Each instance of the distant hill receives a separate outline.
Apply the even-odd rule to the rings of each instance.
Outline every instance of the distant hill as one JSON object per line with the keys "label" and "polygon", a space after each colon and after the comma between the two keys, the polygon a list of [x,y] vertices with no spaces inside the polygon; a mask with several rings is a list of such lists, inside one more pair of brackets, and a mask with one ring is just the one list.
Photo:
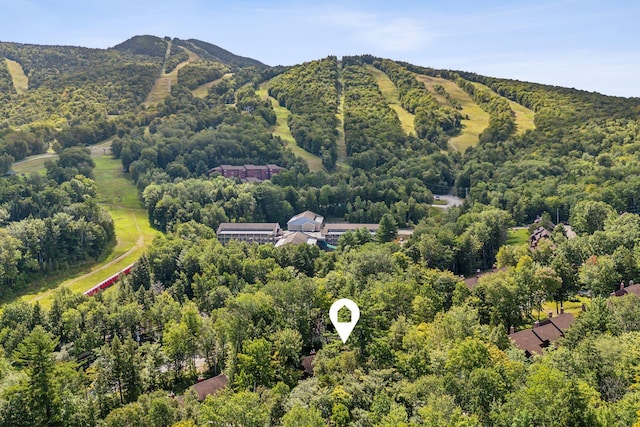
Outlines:
{"label": "distant hill", "polygon": [[168,41],[167,39],[163,39],[152,35],[141,35],[139,36],[135,36],[113,47],[113,49],[134,54],[148,55],[150,56],[165,57]]}
{"label": "distant hill", "polygon": [[194,39],[182,40],[178,39],[174,39],[174,42],[178,45],[185,47],[193,51],[200,56],[206,59],[214,60],[240,67],[254,66],[259,67],[266,67],[266,65],[257,60],[236,55],[231,52],[213,44]]}

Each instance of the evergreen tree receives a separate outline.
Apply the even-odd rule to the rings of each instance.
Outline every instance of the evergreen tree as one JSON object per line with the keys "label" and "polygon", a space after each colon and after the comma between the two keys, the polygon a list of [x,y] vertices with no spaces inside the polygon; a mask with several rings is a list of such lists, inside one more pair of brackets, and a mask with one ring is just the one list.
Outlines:
{"label": "evergreen tree", "polygon": [[380,221],[378,230],[376,234],[377,240],[382,243],[387,242],[392,242],[397,236],[398,225],[392,214],[385,214]]}

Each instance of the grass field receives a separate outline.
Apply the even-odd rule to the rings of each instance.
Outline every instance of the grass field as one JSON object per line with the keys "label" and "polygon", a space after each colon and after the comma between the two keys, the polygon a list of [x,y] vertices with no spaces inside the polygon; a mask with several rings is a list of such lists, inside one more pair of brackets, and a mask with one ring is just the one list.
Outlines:
{"label": "grass field", "polygon": [[232,77],[234,73],[227,73],[220,78],[204,84],[199,86],[192,91],[193,96],[200,98],[206,97],[208,93],[210,88],[214,86],[224,79]]}
{"label": "grass field", "polygon": [[276,123],[272,130],[272,134],[281,138],[293,152],[297,156],[303,158],[308,164],[311,171],[320,171],[324,170],[321,158],[306,151],[297,145],[292,135],[288,125],[288,118],[291,113],[286,107],[281,107],[275,99],[268,96],[268,82],[264,82],[256,92],[261,99],[269,99],[276,114]]}
{"label": "grass field", "polygon": [[408,135],[415,135],[415,131],[414,122],[415,116],[407,111],[400,105],[398,91],[395,85],[384,72],[370,65],[367,65],[367,69],[374,77],[390,108],[394,109],[400,120],[402,128]]}
{"label": "grass field", "polygon": [[[515,115],[515,120],[517,128],[516,133],[521,134],[529,130],[535,129],[534,119],[535,113],[531,110],[505,97],[502,97],[509,102],[510,108],[514,111]],[[473,82],[474,86],[483,90],[488,91],[500,96],[487,86],[477,82]]]}
{"label": "grass field", "polygon": [[529,234],[528,229],[517,228],[508,230],[506,245],[519,245],[527,243],[529,240]]}
{"label": "grass field", "polygon": [[[435,94],[434,85],[439,84],[455,99],[461,104],[462,108],[461,113],[469,119],[462,120],[462,129],[461,134],[450,139],[449,143],[455,150],[463,152],[469,147],[477,145],[479,141],[479,135],[489,125],[489,114],[483,110],[471,99],[469,95],[465,92],[453,82],[442,78],[433,77],[425,75],[417,75],[418,80],[424,83],[431,92]],[[446,106],[448,101],[442,97],[436,95],[436,98]]]}
{"label": "grass field", "polygon": [[[48,307],[51,303],[54,290],[60,286],[65,286],[76,292],[83,292],[137,260],[151,243],[153,238],[160,233],[153,229],[148,222],[147,214],[139,198],[135,184],[123,173],[120,161],[105,155],[110,142],[92,147],[92,156],[96,164],[94,171],[100,204],[108,210],[114,221],[117,241],[108,253],[96,262],[83,265],[69,271],[37,280],[22,298],[29,303],[39,301],[42,306]],[[26,162],[20,165],[36,171],[40,168],[41,159],[36,159],[32,162]]]}
{"label": "grass field", "polygon": [[18,94],[25,94],[28,90],[28,78],[25,74],[21,65],[17,62],[13,61],[9,59],[5,59],[7,64],[8,70],[11,76],[14,87]]}
{"label": "grass field", "polygon": [[37,172],[44,173],[45,171],[44,165],[47,160],[55,160],[57,157],[57,155],[47,154],[40,155],[34,156],[26,161],[19,162],[13,164],[12,168],[16,173],[20,174],[24,174],[28,175],[32,172]]}

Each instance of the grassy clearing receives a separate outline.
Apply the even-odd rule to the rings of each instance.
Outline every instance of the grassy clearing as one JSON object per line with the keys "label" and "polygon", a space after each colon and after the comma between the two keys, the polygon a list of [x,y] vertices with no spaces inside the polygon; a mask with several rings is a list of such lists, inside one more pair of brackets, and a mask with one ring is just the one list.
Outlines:
{"label": "grassy clearing", "polygon": [[28,77],[26,76],[22,67],[18,62],[13,61],[9,59],[5,59],[7,64],[8,70],[11,76],[13,84],[15,89],[18,94],[23,95],[27,93],[28,89]]}
{"label": "grassy clearing", "polygon": [[340,87],[341,89],[339,95],[337,112],[336,117],[338,120],[337,131],[338,129],[338,137],[336,141],[338,154],[337,164],[338,170],[348,170],[349,166],[347,162],[347,155],[346,142],[344,128],[344,107],[345,103],[344,82],[340,76]]}
{"label": "grassy clearing", "polygon": [[[453,82],[442,78],[433,77],[425,75],[417,75],[418,80],[424,83],[431,92],[435,94],[433,87],[437,84],[441,85],[449,94],[461,104],[462,108],[462,115],[469,118],[462,120],[462,129],[461,134],[450,139],[449,143],[455,150],[463,152],[469,147],[477,145],[479,141],[479,135],[489,125],[489,114],[482,110],[479,105],[474,102],[471,97]],[[447,101],[443,97],[435,96],[443,105],[448,105]]]}
{"label": "grassy clearing", "polygon": [[[179,64],[169,73],[164,72],[164,67],[161,76],[157,79],[143,104],[146,108],[154,107],[161,103],[170,93],[171,87],[177,83],[178,71],[189,63],[199,58],[199,56],[193,52],[183,47],[189,58],[185,61]],[[168,49],[170,49],[171,44],[169,44]]]}
{"label": "grassy clearing", "polygon": [[[517,129],[515,134],[521,134],[529,130],[535,129],[534,119],[535,113],[531,110],[521,105],[504,97],[502,97],[508,101],[511,108],[515,114],[515,120]],[[493,91],[492,89],[487,86],[477,82],[473,82],[474,86],[484,90],[489,91],[499,96],[501,96]]]}
{"label": "grassy clearing", "polygon": [[311,171],[320,171],[324,170],[321,158],[306,151],[297,145],[292,135],[288,125],[288,118],[292,113],[284,107],[281,107],[275,99],[268,96],[268,82],[266,82],[261,84],[259,88],[256,92],[259,97],[263,99],[269,99],[276,115],[276,124],[272,128],[272,134],[281,138],[293,152],[297,156],[303,158],[308,164]]}
{"label": "grassy clearing", "polygon": [[399,103],[399,97],[397,88],[385,73],[370,65],[366,65],[367,69],[374,77],[378,85],[390,108],[394,110],[400,120],[402,128],[408,135],[415,135],[415,131],[414,122],[415,116],[404,109]]}
{"label": "grassy clearing", "polygon": [[224,79],[232,77],[234,73],[226,73],[220,78],[212,81],[199,86],[192,91],[193,97],[203,98],[207,96],[210,88],[216,85]]}
{"label": "grassy clearing", "polygon": [[120,161],[111,158],[105,155],[111,142],[107,142],[91,148],[96,167],[94,171],[100,204],[108,210],[114,221],[117,241],[111,250],[95,263],[80,266],[57,276],[48,277],[35,282],[27,294],[23,295],[24,300],[31,303],[39,301],[42,306],[47,307],[51,304],[54,290],[60,286],[65,286],[76,292],[84,292],[96,284],[121,270],[138,259],[144,252],[159,233],[150,226],[146,212],[138,196],[137,190],[133,182],[123,173]]}
{"label": "grassy clearing", "polygon": [[[584,303],[588,307],[590,304],[590,299],[586,297],[577,297],[577,301],[564,301],[563,306],[565,313],[570,313],[577,317],[579,315],[582,313],[582,304]],[[538,319],[538,314],[541,320],[547,318],[549,312],[553,312],[555,317],[558,313],[556,310],[556,303],[553,301],[548,301],[543,304],[542,311],[539,312],[534,310],[532,314],[533,314],[534,319]]]}
{"label": "grassy clearing", "polygon": [[45,162],[48,160],[55,160],[57,157],[57,155],[46,154],[44,155],[40,155],[32,156],[28,158],[23,161],[16,163],[12,164],[12,170],[19,174],[23,174],[28,175],[33,172],[44,173],[45,171]]}
{"label": "grassy clearing", "polygon": [[516,228],[518,229],[512,229],[508,230],[506,245],[519,245],[528,243],[529,239],[529,233],[527,229]]}

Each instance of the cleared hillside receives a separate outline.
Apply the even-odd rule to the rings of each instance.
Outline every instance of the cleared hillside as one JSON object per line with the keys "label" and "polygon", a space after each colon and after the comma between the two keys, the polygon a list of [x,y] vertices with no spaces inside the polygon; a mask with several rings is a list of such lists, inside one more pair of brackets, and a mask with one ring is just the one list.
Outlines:
{"label": "cleared hillside", "polygon": [[272,134],[281,138],[296,156],[303,158],[308,163],[310,171],[320,171],[324,170],[321,158],[305,150],[297,145],[288,125],[288,119],[291,113],[287,108],[280,106],[276,100],[268,95],[268,86],[269,82],[264,82],[256,92],[261,99],[265,99],[270,101],[276,115],[276,123],[272,129]]}
{"label": "cleared hillside", "polygon": [[[502,98],[508,101],[510,107],[515,114],[516,130],[516,134],[522,134],[528,130],[532,130],[535,129],[534,119],[535,115],[534,111],[524,106],[505,97]],[[490,91],[500,96],[503,95],[498,94],[486,85],[478,82],[473,82],[474,86],[482,90]]]}
{"label": "cleared hillside", "polygon": [[18,94],[26,94],[28,90],[28,77],[26,76],[22,67],[18,62],[6,59],[7,67],[12,79],[13,84],[15,89]]}
{"label": "cleared hillside", "polygon": [[[191,62],[199,58],[195,53],[185,48],[181,48],[188,54],[188,59],[178,64],[174,69],[167,73],[164,66],[160,77],[155,81],[154,85],[148,95],[143,104],[148,108],[158,105],[161,102],[170,94],[172,86],[178,83],[178,71]],[[173,44],[169,41],[167,48],[167,56]]]}
{"label": "cleared hillside", "polygon": [[449,102],[443,96],[437,95],[434,85],[441,85],[452,98],[459,102],[462,107],[462,115],[466,118],[462,120],[462,129],[461,134],[450,139],[449,143],[455,150],[463,152],[468,148],[477,145],[479,141],[479,135],[489,125],[489,114],[480,108],[480,106],[472,100],[470,96],[453,82],[443,78],[417,74],[416,76],[419,81],[423,82],[430,91],[435,94],[439,102],[445,105]]}
{"label": "cleared hillside", "polygon": [[192,93],[195,97],[202,98],[206,97],[208,93],[210,88],[221,82],[223,80],[232,77],[234,73],[227,73],[219,78],[209,82],[203,84],[192,90]]}
{"label": "cleared hillside", "polygon": [[403,129],[408,135],[415,135],[415,128],[414,123],[415,119],[415,115],[404,109],[400,104],[398,89],[395,85],[384,72],[370,65],[367,65],[367,69],[374,77],[390,108],[395,111],[399,118]]}

